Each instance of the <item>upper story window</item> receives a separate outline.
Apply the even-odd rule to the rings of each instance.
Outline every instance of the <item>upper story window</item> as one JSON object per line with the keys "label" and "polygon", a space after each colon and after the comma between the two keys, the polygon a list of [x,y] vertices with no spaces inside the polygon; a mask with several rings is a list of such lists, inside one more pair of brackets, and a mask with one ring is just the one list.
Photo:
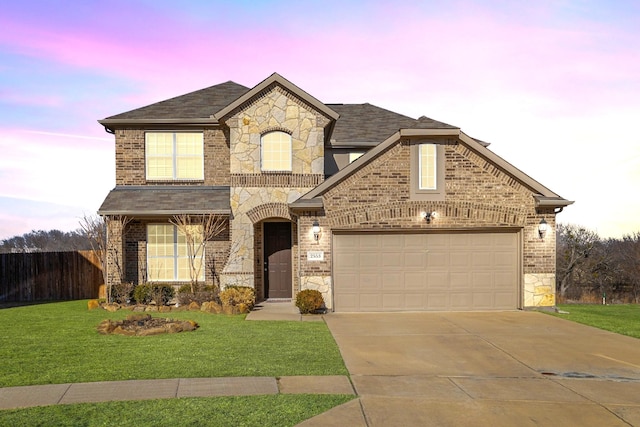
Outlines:
{"label": "upper story window", "polygon": [[412,200],[424,200],[441,201],[445,199],[445,145],[436,141],[425,141],[416,142],[411,144],[411,183],[410,196]]}
{"label": "upper story window", "polygon": [[279,131],[272,131],[261,136],[261,169],[264,171],[292,171],[292,146],[291,135],[285,132]]}
{"label": "upper story window", "polygon": [[437,187],[437,164],[436,145],[432,144],[419,144],[419,190],[435,190]]}
{"label": "upper story window", "polygon": [[202,132],[147,132],[145,138],[146,178],[150,180],[204,180],[203,136]]}

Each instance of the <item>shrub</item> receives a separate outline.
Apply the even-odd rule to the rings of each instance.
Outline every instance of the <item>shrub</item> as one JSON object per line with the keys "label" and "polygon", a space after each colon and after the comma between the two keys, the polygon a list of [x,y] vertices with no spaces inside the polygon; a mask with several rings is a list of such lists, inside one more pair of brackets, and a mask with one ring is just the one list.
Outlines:
{"label": "shrub", "polygon": [[255,302],[255,294],[254,289],[250,287],[240,286],[227,286],[224,290],[220,292],[219,297],[222,304],[228,306],[237,306],[243,304],[247,306],[248,308],[252,308]]}
{"label": "shrub", "polygon": [[169,284],[157,283],[145,283],[136,287],[134,291],[134,298],[138,304],[149,304],[153,301],[155,301],[157,305],[164,305],[168,303],[168,301],[172,299],[175,293],[173,286]]}
{"label": "shrub", "polygon": [[306,314],[313,313],[319,310],[324,307],[324,301],[322,295],[318,290],[307,289],[299,292],[296,297],[296,305],[299,309],[301,314]]}
{"label": "shrub", "polygon": [[130,282],[123,282],[113,285],[112,290],[112,294],[114,301],[120,304],[128,304],[133,297],[134,284]]}
{"label": "shrub", "polygon": [[185,284],[178,289],[177,298],[180,305],[187,305],[194,301],[200,304],[207,301],[212,301],[219,302],[218,294],[219,294],[217,286],[209,285],[203,286],[199,286],[195,293],[191,293],[191,284]]}

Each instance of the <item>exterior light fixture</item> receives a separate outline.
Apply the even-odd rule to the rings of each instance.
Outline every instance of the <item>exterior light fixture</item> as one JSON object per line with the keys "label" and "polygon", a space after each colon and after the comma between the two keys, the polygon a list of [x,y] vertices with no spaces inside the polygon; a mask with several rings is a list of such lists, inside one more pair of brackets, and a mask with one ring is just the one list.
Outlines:
{"label": "exterior light fixture", "polygon": [[424,211],[420,213],[421,217],[421,218],[425,220],[427,224],[430,224],[432,219],[435,219],[436,217],[436,212],[424,212]]}
{"label": "exterior light fixture", "polygon": [[545,220],[544,217],[540,222],[538,226],[538,230],[539,236],[541,239],[544,238],[548,228],[548,224]]}
{"label": "exterior light fixture", "polygon": [[321,231],[319,223],[317,220],[314,220],[313,224],[312,225],[312,230],[314,238],[316,242],[319,240],[320,231]]}

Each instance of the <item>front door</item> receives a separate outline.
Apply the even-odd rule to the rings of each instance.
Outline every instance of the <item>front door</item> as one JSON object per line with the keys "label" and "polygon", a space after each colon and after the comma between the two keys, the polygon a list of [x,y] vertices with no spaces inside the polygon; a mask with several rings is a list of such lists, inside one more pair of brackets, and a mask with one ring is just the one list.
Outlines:
{"label": "front door", "polygon": [[292,298],[292,292],[291,245],[291,222],[266,222],[264,225],[264,261],[265,275],[264,279],[265,293],[265,298]]}

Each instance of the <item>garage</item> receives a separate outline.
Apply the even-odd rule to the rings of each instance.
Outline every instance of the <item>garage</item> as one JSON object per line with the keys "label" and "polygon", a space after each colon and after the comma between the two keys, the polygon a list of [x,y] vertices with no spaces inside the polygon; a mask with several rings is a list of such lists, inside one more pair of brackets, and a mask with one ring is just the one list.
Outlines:
{"label": "garage", "polygon": [[511,232],[380,233],[374,232],[346,233],[333,233],[334,310],[340,312],[405,311],[457,311],[510,310],[520,308],[520,254],[519,233]]}

